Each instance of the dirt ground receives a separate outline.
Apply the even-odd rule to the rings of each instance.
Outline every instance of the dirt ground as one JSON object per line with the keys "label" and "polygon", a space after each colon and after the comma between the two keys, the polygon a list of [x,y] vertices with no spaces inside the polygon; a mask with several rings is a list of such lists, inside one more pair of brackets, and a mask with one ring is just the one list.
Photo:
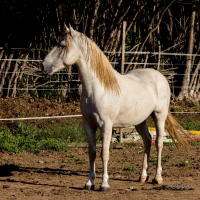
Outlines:
{"label": "dirt ground", "polygon": [[70,152],[43,151],[38,154],[34,154],[25,152],[17,154],[4,153],[0,153],[0,199],[19,200],[25,199],[34,200],[38,199],[43,200],[68,199],[72,200],[87,199],[113,199],[117,200],[126,199],[191,199],[195,200],[200,199],[200,146],[195,146],[192,153],[188,154],[183,151],[179,151],[174,147],[165,146],[163,152],[163,158],[169,158],[163,161],[163,171],[164,185],[155,185],[151,182],[153,178],[155,170],[155,156],[156,158],[155,146],[152,147],[151,160],[151,165],[149,170],[150,178],[148,182],[144,184],[137,182],[141,168],[143,154],[142,149],[142,144],[138,143],[133,147],[121,147],[119,146],[111,148],[109,165],[108,169],[110,178],[109,183],[111,188],[109,192],[100,192],[99,188],[101,180],[102,170],[102,165],[100,157],[100,148],[98,148],[97,155],[96,169],[97,175],[94,191],[88,191],[83,189],[88,175],[88,161],[87,148],[81,147],[72,147]]}
{"label": "dirt ground", "polygon": [[[136,146],[116,144],[111,144],[110,155],[110,159],[108,169],[110,179],[109,182],[111,188],[109,192],[100,192],[99,187],[101,182],[102,170],[102,163],[100,157],[101,147],[97,148],[96,171],[97,177],[95,181],[95,190],[91,192],[83,189],[88,177],[89,169],[88,155],[86,146],[80,144],[72,145],[69,152],[42,151],[36,154],[25,152],[16,154],[10,153],[0,153],[0,200],[23,200],[27,199],[52,200],[59,199],[57,200],[67,199],[71,200],[88,199],[107,199],[111,200],[140,199],[151,199],[155,200],[159,199],[195,199],[200,199],[200,145],[192,146],[192,151],[189,153],[182,149],[178,150],[175,146],[164,146],[162,157],[163,177],[164,181],[163,185],[155,185],[151,183],[155,172],[156,151],[154,145],[152,145],[151,158],[149,173],[150,176],[149,181],[144,184],[139,183],[138,180],[141,169],[143,154],[143,144],[139,142],[134,145]],[[77,103],[73,104],[54,102],[44,99],[37,99],[26,97],[28,98],[0,99],[0,110],[1,108],[0,118],[4,118],[28,116],[47,116],[71,114],[79,114],[80,110]],[[182,107],[192,110],[196,109],[186,105]],[[200,115],[195,115],[193,119],[197,119]],[[180,107],[180,104],[172,106]]]}

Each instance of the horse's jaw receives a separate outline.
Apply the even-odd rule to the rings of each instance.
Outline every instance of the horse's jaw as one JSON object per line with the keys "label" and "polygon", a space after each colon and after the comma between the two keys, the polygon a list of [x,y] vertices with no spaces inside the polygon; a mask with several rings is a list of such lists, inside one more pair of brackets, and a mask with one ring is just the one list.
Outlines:
{"label": "horse's jaw", "polygon": [[66,65],[63,63],[56,63],[56,64],[49,62],[45,60],[43,60],[41,64],[41,70],[43,74],[53,75],[55,73],[62,70],[63,69],[68,65]]}

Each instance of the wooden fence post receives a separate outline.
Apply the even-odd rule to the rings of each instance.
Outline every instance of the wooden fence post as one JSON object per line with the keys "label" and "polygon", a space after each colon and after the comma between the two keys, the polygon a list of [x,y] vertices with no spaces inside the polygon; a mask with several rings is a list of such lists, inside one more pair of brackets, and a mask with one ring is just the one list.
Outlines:
{"label": "wooden fence post", "polygon": [[121,62],[121,74],[124,74],[124,68],[125,54],[125,46],[126,32],[126,28],[127,22],[125,21],[123,21],[122,32],[122,47]]}
{"label": "wooden fence post", "polygon": [[[123,21],[122,30],[122,46],[121,61],[121,74],[124,74],[124,69],[125,55],[125,45],[126,41],[125,43],[126,35],[126,28],[127,22],[125,21]],[[124,142],[123,141],[123,135],[122,128],[119,128],[120,136],[120,143]]]}

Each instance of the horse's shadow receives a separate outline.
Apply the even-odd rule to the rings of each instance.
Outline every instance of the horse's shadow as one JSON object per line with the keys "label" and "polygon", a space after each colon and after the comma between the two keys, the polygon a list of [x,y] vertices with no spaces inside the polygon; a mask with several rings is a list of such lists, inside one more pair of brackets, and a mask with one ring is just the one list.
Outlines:
{"label": "horse's shadow", "polygon": [[[87,171],[79,171],[79,172],[71,170],[60,169],[46,168],[48,167],[42,168],[26,167],[22,167],[18,165],[12,164],[3,164],[5,165],[0,165],[0,178],[3,177],[7,177],[7,179],[3,178],[4,179],[0,179],[0,182],[6,182],[4,181],[11,182],[15,182],[27,184],[36,185],[50,186],[61,187],[66,187],[63,185],[47,184],[43,183],[27,181],[13,179],[12,177],[14,174],[14,172],[18,172],[23,173],[27,172],[42,173],[54,175],[69,175],[82,176],[86,176]],[[81,190],[85,188],[76,188],[77,190]]]}
{"label": "horse's shadow", "polygon": [[3,177],[12,176],[12,171],[20,171],[19,166],[14,164],[6,164],[4,165],[0,165],[0,177]]}
{"label": "horse's shadow", "polygon": [[0,177],[11,176],[14,174],[11,172],[30,172],[52,174],[52,175],[57,174],[69,175],[86,176],[86,173],[88,173],[88,171],[81,171],[77,172],[77,171],[63,169],[59,169],[47,168],[48,167],[42,168],[26,167],[22,167],[18,165],[12,164],[6,164],[4,165],[0,165]]}
{"label": "horse's shadow", "polygon": [[[8,177],[6,180],[8,182],[15,182],[33,185],[53,186],[56,187],[65,187],[64,185],[60,185],[50,184],[35,182],[19,180],[13,179],[12,177],[15,171],[16,172],[24,173],[26,172],[42,173],[43,173],[51,175],[66,175],[70,176],[73,175],[78,176],[82,176],[87,177],[89,172],[90,171],[74,171],[70,169],[56,169],[50,168],[44,167],[46,168],[25,167],[22,167],[18,165],[14,164],[3,164],[5,165],[0,165],[0,178],[3,177]],[[127,182],[125,181],[130,181],[130,179],[110,178],[111,180],[120,181]],[[71,189],[78,190],[84,190],[84,187],[70,187]],[[0,179],[0,182],[5,182],[5,180],[6,179]],[[131,180],[134,182],[139,182],[139,180]]]}

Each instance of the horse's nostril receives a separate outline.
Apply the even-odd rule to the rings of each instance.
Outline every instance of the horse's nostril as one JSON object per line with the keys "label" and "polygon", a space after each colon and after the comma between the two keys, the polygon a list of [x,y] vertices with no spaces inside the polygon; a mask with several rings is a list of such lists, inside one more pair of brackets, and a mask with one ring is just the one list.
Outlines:
{"label": "horse's nostril", "polygon": [[43,60],[40,64],[40,67],[41,71],[44,71]]}
{"label": "horse's nostril", "polygon": [[40,64],[41,71],[43,74],[47,74],[46,73],[44,70],[43,60]]}

